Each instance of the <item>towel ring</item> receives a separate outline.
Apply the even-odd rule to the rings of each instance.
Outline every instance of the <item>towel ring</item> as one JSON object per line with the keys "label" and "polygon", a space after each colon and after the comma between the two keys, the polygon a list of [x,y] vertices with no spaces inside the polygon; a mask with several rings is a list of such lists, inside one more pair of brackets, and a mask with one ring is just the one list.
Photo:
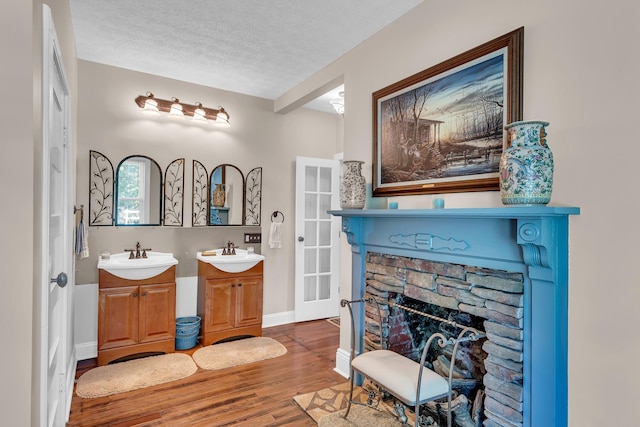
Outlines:
{"label": "towel ring", "polygon": [[74,216],[79,210],[81,214],[80,216],[81,220],[83,220],[84,212],[84,205],[82,204],[81,203],[80,208],[77,208],[74,204]]}
{"label": "towel ring", "polygon": [[274,219],[278,217],[279,214],[282,218],[282,221],[279,222],[283,223],[284,221],[284,214],[282,212],[278,211],[275,211],[272,213],[271,222],[274,222]]}

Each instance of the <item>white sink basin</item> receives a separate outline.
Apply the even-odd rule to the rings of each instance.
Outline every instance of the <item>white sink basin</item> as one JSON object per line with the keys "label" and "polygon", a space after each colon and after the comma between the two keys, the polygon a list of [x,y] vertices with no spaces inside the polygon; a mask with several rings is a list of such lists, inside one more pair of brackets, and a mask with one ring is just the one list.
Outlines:
{"label": "white sink basin", "polygon": [[98,262],[98,269],[102,269],[118,277],[129,280],[139,280],[151,278],[165,271],[173,265],[177,265],[178,261],[171,253],[153,252],[147,251],[147,258],[129,259],[130,253],[126,252],[111,255],[109,259],[104,259],[100,258]]}
{"label": "white sink basin", "polygon": [[202,251],[197,253],[197,259],[210,264],[223,271],[231,273],[238,273],[248,270],[266,258],[262,255],[251,253],[244,249],[235,249],[236,255],[222,255],[224,249],[215,249],[217,250],[204,251],[208,253],[215,251],[216,255],[202,255]]}

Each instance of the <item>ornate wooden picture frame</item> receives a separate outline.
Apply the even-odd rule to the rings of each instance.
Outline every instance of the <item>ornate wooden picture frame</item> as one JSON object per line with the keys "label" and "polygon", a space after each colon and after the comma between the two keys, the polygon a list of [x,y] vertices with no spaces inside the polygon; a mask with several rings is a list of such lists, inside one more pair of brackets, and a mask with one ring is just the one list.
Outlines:
{"label": "ornate wooden picture frame", "polygon": [[515,30],[373,93],[373,196],[384,196],[481,191],[494,191],[499,189],[498,170],[500,157],[504,146],[504,125],[522,119],[522,71],[524,27]]}

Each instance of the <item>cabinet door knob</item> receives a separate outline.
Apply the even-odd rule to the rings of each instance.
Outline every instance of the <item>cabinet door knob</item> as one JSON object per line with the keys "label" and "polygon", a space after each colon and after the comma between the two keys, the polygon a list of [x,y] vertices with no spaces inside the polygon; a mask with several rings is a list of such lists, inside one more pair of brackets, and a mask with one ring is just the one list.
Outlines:
{"label": "cabinet door knob", "polygon": [[134,292],[133,295],[133,297],[137,297],[138,296],[137,292]]}
{"label": "cabinet door knob", "polygon": [[234,284],[232,284],[231,287],[233,288],[237,285]]}
{"label": "cabinet door knob", "polygon": [[142,291],[142,296],[146,296],[147,294],[147,293],[145,290],[143,293]]}
{"label": "cabinet door knob", "polygon": [[242,286],[241,282],[239,285],[238,283],[238,287],[241,287]]}

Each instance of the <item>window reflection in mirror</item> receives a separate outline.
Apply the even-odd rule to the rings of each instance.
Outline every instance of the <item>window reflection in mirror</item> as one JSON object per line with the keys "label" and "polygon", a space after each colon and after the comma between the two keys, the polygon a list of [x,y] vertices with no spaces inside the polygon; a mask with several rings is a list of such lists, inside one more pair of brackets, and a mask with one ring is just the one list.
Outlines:
{"label": "window reflection in mirror", "polygon": [[160,225],[161,212],[162,178],[159,165],[152,159],[145,156],[131,156],[124,159],[118,166],[116,178],[116,225]]}
{"label": "window reflection in mirror", "polygon": [[244,177],[241,171],[235,166],[228,164],[223,164],[216,167],[212,172],[210,177],[209,198],[209,225],[243,225],[244,199]]}

